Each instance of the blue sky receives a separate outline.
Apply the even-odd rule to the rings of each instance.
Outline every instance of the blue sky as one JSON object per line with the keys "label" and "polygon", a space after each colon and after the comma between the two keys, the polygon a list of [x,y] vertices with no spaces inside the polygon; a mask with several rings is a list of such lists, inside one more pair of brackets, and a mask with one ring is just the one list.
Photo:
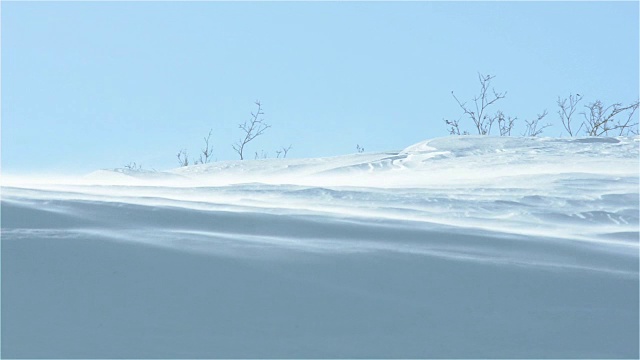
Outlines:
{"label": "blue sky", "polygon": [[219,160],[237,159],[231,145],[242,135],[237,124],[249,118],[257,98],[264,104],[265,120],[273,127],[248,146],[248,154],[263,150],[274,156],[278,147],[293,145],[289,157],[314,157],[353,153],[358,143],[368,151],[396,150],[428,138],[448,135],[442,118],[458,119],[462,113],[451,96],[452,89],[461,100],[472,98],[478,91],[477,72],[496,75],[493,87],[508,94],[495,108],[525,120],[546,109],[553,124],[543,135],[560,136],[562,128],[556,114],[556,96],[579,92],[588,100],[631,102],[638,98],[639,58],[638,2],[348,2],[60,2],[2,2],[2,172],[7,173],[85,173],[101,168],[115,168],[134,161],[159,170],[177,166],[176,154],[182,147],[195,156],[211,127],[215,158]]}

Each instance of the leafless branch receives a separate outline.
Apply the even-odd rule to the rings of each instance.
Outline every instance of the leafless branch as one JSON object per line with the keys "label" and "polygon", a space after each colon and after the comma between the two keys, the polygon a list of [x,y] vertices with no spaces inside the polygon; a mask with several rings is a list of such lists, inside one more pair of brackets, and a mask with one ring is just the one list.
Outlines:
{"label": "leafless branch", "polygon": [[286,158],[288,153],[292,148],[292,145],[289,145],[287,148],[283,147],[282,146],[281,151],[283,154],[283,158]]}
{"label": "leafless branch", "polygon": [[[560,109],[558,111],[561,121],[566,131],[568,132],[569,136],[573,136],[579,132],[582,127],[582,124],[576,132],[571,127],[572,116],[576,110],[578,103],[582,100],[583,96],[579,94],[574,95],[570,94],[568,99],[566,98],[562,99],[558,96],[557,104]],[[567,104],[567,100],[570,102]]]}
{"label": "leafless branch", "polygon": [[138,164],[135,162],[131,162],[128,164],[124,165],[124,168],[131,171],[141,171],[142,169],[142,165]]}
{"label": "leafless branch", "polygon": [[495,116],[498,123],[498,128],[500,132],[500,136],[510,136],[515,122],[517,119],[517,117],[505,116],[502,111],[498,111]]}
{"label": "leafless branch", "polygon": [[199,163],[201,164],[205,164],[210,162],[212,155],[213,148],[210,145],[210,138],[212,134],[212,129],[209,130],[208,136],[204,138],[205,146],[202,150],[201,148],[201,153],[199,159]]}
{"label": "leafless branch", "polygon": [[268,153],[267,153],[263,150],[261,150],[260,154],[260,156],[256,150],[255,154],[254,159],[261,159],[259,158],[266,159],[268,157]]}
{"label": "leafless branch", "polygon": [[448,126],[448,130],[450,135],[461,135],[459,124],[459,120],[453,120],[443,119],[447,126]]}
{"label": "leafless branch", "polygon": [[553,125],[549,123],[543,124],[545,125],[540,125],[540,122],[548,113],[546,109],[540,114],[537,114],[537,118],[533,120],[525,120],[526,128],[525,132],[522,134],[523,136],[534,137],[542,134],[543,130]]}
{"label": "leafless branch", "polygon": [[[634,120],[634,115],[638,108],[639,104],[637,100],[630,105],[624,106],[620,103],[615,103],[605,107],[600,100],[596,101],[585,106],[587,111],[581,114],[585,117],[584,123],[585,133],[589,136],[606,136],[615,135],[619,136],[637,133],[638,122]],[[624,116],[622,120],[617,120],[618,115]],[[620,115],[628,111],[627,116]]]}
{"label": "leafless branch", "polygon": [[254,139],[259,136],[263,134],[271,126],[265,123],[261,116],[265,114],[262,110],[261,103],[258,101],[255,102],[258,108],[256,112],[251,114],[251,119],[246,121],[238,126],[243,130],[244,134],[244,138],[240,139],[236,144],[232,145],[233,149],[239,154],[240,160],[244,160],[244,149],[247,144]]}
{"label": "leafless branch", "polygon": [[[506,97],[506,92],[496,92],[495,89],[491,88],[491,94],[489,91],[491,80],[496,76],[488,75],[483,75],[478,72],[478,76],[481,86],[479,95],[475,96],[473,99],[475,111],[464,103],[459,100],[452,91],[452,95],[462,110],[473,122],[479,135],[486,135],[490,134],[493,123],[497,120],[497,116],[491,116],[486,114],[487,108],[499,100]],[[452,121],[444,120],[450,127],[449,131],[453,134],[460,134],[459,129],[459,125],[457,121]]]}
{"label": "leafless branch", "polygon": [[181,167],[188,166],[189,164],[187,153],[186,149],[182,149],[177,153],[177,157],[179,162],[179,164]]}

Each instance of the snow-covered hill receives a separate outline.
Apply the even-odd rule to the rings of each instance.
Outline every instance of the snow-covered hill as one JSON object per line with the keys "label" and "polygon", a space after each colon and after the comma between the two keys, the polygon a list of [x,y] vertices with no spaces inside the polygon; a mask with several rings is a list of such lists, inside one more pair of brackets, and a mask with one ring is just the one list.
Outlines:
{"label": "snow-covered hill", "polygon": [[116,170],[110,171],[101,170],[88,175],[86,179],[101,183],[123,182],[139,180],[161,182],[170,185],[182,186],[186,183],[209,186],[256,182],[271,184],[358,186],[393,188],[401,187],[454,186],[461,185],[475,188],[479,184],[502,188],[502,183],[495,182],[509,180],[521,186],[527,185],[528,181],[522,181],[522,177],[543,177],[581,173],[597,175],[635,175],[637,168],[630,167],[630,162],[638,157],[639,138],[528,138],[464,136],[432,139],[411,146],[401,151],[357,154],[325,158],[297,159],[269,159],[238,161],[224,161],[180,168],[164,172]]}
{"label": "snow-covered hill", "polygon": [[5,357],[378,357],[638,357],[639,137],[554,139],[463,136],[428,140],[398,151],[308,159],[272,159],[218,162],[163,171],[100,170],[81,178],[2,178],[2,350]]}

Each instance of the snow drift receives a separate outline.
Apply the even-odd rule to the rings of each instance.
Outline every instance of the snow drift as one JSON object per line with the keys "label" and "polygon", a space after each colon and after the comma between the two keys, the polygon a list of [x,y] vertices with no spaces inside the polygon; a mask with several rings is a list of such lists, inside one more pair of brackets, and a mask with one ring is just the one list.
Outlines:
{"label": "snow drift", "polygon": [[2,356],[9,357],[85,358],[90,357],[207,357],[539,357],[638,357],[639,138],[504,138],[463,136],[428,140],[402,150],[310,159],[275,159],[218,162],[160,172],[116,170],[99,170],[81,179],[2,178]]}

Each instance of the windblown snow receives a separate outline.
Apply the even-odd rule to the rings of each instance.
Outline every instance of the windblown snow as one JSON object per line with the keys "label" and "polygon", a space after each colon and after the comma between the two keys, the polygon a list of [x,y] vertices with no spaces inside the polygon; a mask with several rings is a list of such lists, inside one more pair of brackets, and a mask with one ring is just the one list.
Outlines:
{"label": "windblown snow", "polygon": [[307,159],[272,159],[216,162],[164,171],[99,170],[81,178],[2,178],[2,357],[93,358],[238,358],[356,358],[360,357],[393,358],[505,358],[637,358],[639,354],[639,137],[597,138],[521,138],[460,136],[428,140],[399,151]]}

